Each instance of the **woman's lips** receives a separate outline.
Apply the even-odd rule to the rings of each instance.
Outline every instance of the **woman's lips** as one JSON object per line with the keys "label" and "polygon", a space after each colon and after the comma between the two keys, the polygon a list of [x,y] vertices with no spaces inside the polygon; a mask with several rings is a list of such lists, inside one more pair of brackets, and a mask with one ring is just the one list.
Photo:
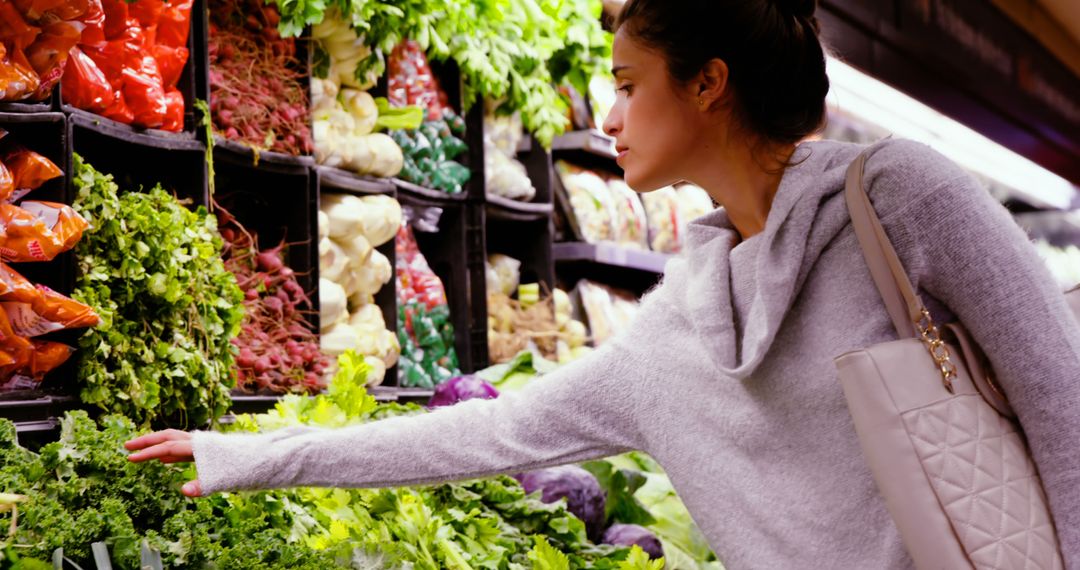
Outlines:
{"label": "woman's lips", "polygon": [[616,154],[617,152],[616,160],[621,161],[628,153],[629,149],[624,147],[616,147]]}

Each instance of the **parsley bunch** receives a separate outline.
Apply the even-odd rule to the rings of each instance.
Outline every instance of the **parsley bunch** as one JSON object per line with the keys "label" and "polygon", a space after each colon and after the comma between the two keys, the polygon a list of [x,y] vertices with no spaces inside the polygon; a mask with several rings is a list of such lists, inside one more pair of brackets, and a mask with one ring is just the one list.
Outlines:
{"label": "parsley bunch", "polygon": [[201,206],[193,212],[158,186],[148,192],[120,192],[111,176],[103,175],[75,155],[74,184],[78,193],[73,207],[92,225],[76,249],[79,268],[74,298],[95,308],[103,323],[81,337],[78,370],[82,400],[105,411],[125,415],[140,425],[170,423],[198,427],[221,416],[230,407],[229,390],[234,384],[232,339],[238,334],[243,315],[243,295],[231,273],[225,269],[220,254],[222,245],[215,218]]}

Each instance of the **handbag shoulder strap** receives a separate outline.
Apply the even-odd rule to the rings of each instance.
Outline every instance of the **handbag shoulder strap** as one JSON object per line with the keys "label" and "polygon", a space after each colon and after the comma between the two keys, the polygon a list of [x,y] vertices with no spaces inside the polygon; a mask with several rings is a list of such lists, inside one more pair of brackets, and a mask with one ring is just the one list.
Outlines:
{"label": "handbag shoulder strap", "polygon": [[915,324],[921,318],[924,308],[901,262],[882,225],[864,188],[864,170],[868,154],[864,151],[852,162],[847,171],[845,196],[855,233],[872,276],[900,338],[918,337],[918,333]]}

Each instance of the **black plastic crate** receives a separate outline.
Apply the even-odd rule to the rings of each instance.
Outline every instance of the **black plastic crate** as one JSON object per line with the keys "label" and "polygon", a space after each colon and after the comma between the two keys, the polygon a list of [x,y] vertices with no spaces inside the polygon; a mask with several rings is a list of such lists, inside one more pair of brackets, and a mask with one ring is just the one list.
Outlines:
{"label": "black plastic crate", "polygon": [[289,165],[266,162],[254,167],[243,157],[214,148],[215,190],[214,201],[237,218],[247,230],[257,235],[260,249],[268,249],[286,241],[286,264],[295,272],[298,282],[310,296],[314,307],[307,319],[313,330],[319,331],[318,298],[318,254],[317,231],[318,197],[317,181],[310,168],[300,165]]}
{"label": "black plastic crate", "polygon": [[122,191],[133,191],[142,188],[148,189],[158,184],[181,199],[190,200],[193,206],[208,204],[208,183],[205,146],[198,140],[165,139],[98,122],[98,118],[85,114],[72,114],[68,119],[69,135],[73,151],[79,154],[98,171],[112,175]]}
{"label": "black plastic crate", "polygon": [[173,148],[170,143],[190,141],[196,141],[201,116],[195,105],[196,98],[206,100],[208,81],[206,77],[207,58],[205,0],[195,0],[192,8],[190,27],[187,45],[189,56],[176,87],[183,96],[185,101],[184,124],[182,131],[176,132],[136,127],[106,118],[89,111],[75,108],[64,101],[59,84],[54,95],[61,110],[69,115],[91,119],[90,125],[99,127],[107,133],[137,136],[143,144]]}
{"label": "black plastic crate", "polygon": [[[64,176],[48,181],[41,187],[26,196],[27,200],[56,202],[70,204],[73,197],[70,193],[68,182],[71,170],[70,165],[69,137],[66,120],[63,114],[52,112],[30,114],[0,113],[0,128],[9,132],[7,138],[50,159],[64,172]],[[72,289],[74,262],[73,254],[68,251],[50,262],[42,263],[16,263],[10,265],[33,282],[42,284],[64,294],[70,294]],[[0,139],[0,145],[7,141]]]}
{"label": "black plastic crate", "polygon": [[443,210],[437,233],[413,231],[421,251],[445,287],[455,333],[455,346],[462,372],[467,373],[486,367],[488,362],[486,293],[484,260],[485,256],[483,206],[479,205],[456,203],[428,199],[408,193],[400,193],[399,198],[403,206],[419,208],[437,207]]}
{"label": "black plastic crate", "polygon": [[58,86],[54,86],[54,92],[44,101],[38,102],[16,101],[0,101],[0,113],[46,113],[54,110],[57,103],[56,100],[58,96]]}

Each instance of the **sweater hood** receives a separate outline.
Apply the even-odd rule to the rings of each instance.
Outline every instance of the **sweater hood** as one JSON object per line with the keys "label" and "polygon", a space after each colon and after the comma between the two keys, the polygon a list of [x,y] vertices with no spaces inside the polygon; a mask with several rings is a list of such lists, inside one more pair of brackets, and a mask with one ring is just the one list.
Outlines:
{"label": "sweater hood", "polygon": [[[771,347],[783,321],[815,263],[827,246],[850,222],[843,192],[847,166],[866,146],[830,141],[800,143],[792,157],[794,165],[785,170],[762,232],[740,244],[740,236],[722,207],[688,224],[686,247],[683,254],[669,262],[665,274],[665,285],[678,289],[696,332],[708,348],[718,372],[738,380],[746,379],[756,370]],[[753,278],[754,291],[743,323],[735,316],[730,258],[735,246],[751,248],[753,275],[739,278]],[[888,140],[870,146],[873,151]]]}

